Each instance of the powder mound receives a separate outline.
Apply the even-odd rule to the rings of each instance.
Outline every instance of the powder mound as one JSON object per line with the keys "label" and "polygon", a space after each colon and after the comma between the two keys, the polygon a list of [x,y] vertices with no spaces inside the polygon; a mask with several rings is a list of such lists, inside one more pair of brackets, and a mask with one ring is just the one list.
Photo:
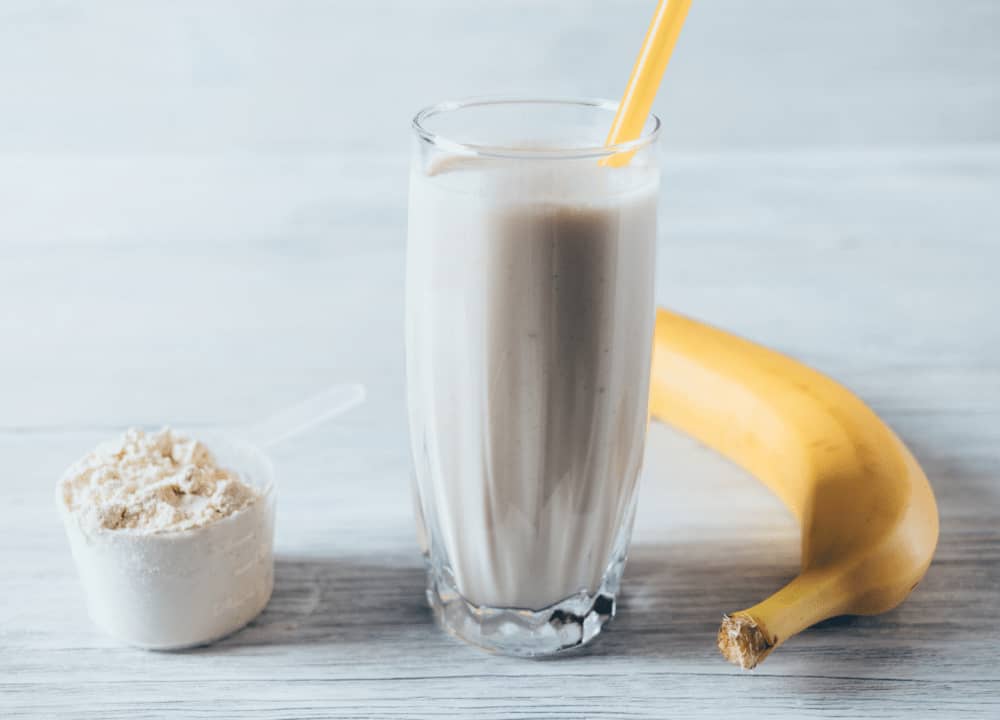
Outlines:
{"label": "powder mound", "polygon": [[111,530],[128,529],[151,533],[178,531],[201,527],[245,509],[261,497],[256,489],[242,481],[235,472],[218,466],[213,455],[204,444],[165,428],[151,434],[132,427],[116,440],[102,444],[68,469],[61,480],[63,501],[84,528]]}

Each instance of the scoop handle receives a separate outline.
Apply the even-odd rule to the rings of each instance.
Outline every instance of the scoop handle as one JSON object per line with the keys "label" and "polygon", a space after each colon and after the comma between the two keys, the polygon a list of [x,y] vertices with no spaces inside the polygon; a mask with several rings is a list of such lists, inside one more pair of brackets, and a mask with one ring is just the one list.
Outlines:
{"label": "scoop handle", "polygon": [[315,426],[339,416],[359,405],[365,400],[366,392],[364,385],[356,384],[335,385],[295,405],[279,411],[270,417],[251,426],[246,431],[246,438],[255,445],[263,449],[270,448],[311,429]]}

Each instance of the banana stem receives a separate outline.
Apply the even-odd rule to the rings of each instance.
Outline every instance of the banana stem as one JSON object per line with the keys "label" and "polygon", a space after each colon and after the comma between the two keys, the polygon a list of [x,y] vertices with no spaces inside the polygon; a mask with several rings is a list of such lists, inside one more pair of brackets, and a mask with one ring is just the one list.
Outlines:
{"label": "banana stem", "polygon": [[718,635],[718,646],[724,657],[744,669],[753,669],[772,651],[788,638],[816,623],[843,613],[846,594],[837,585],[843,580],[828,569],[806,570],[773,595],[753,607],[724,616]]}

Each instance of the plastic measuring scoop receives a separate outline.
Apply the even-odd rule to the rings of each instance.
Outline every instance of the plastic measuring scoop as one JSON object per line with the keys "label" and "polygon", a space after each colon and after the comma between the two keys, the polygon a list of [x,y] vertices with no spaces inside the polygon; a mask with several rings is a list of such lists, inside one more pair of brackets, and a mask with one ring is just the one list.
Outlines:
{"label": "plastic measuring scoop", "polygon": [[257,490],[257,500],[243,509],[197,528],[150,533],[139,529],[96,530],[82,526],[66,504],[60,482],[56,488],[56,501],[63,519],[91,618],[102,630],[130,645],[150,649],[178,649],[207,644],[242,628],[261,612],[271,596],[274,581],[273,552],[276,493],[274,467],[265,450],[350,410],[365,400],[365,388],[359,384],[335,386],[248,427],[204,435],[205,441],[221,465],[236,472],[241,480]]}
{"label": "plastic measuring scoop", "polygon": [[[652,107],[653,102],[691,4],[691,0],[659,0],[658,4],[605,143],[608,147],[637,140],[641,134]],[[602,159],[602,164],[617,167],[627,165],[635,152],[626,151]]]}

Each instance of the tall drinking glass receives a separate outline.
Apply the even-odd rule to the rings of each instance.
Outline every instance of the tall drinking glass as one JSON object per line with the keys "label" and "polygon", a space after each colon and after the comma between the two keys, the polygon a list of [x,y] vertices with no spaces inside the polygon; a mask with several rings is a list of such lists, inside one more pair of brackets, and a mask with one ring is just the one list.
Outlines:
{"label": "tall drinking glass", "polygon": [[[495,98],[441,104],[423,110],[413,119],[414,147],[410,180],[406,305],[408,403],[419,529],[428,566],[428,599],[443,627],[453,634],[483,648],[514,655],[542,655],[581,645],[594,638],[613,614],[632,526],[647,423],[647,400],[654,318],[654,274],[659,173],[655,150],[659,121],[651,117],[640,140],[606,149],[602,144],[617,105],[606,101]],[[606,162],[613,154],[631,152],[628,164]]]}

